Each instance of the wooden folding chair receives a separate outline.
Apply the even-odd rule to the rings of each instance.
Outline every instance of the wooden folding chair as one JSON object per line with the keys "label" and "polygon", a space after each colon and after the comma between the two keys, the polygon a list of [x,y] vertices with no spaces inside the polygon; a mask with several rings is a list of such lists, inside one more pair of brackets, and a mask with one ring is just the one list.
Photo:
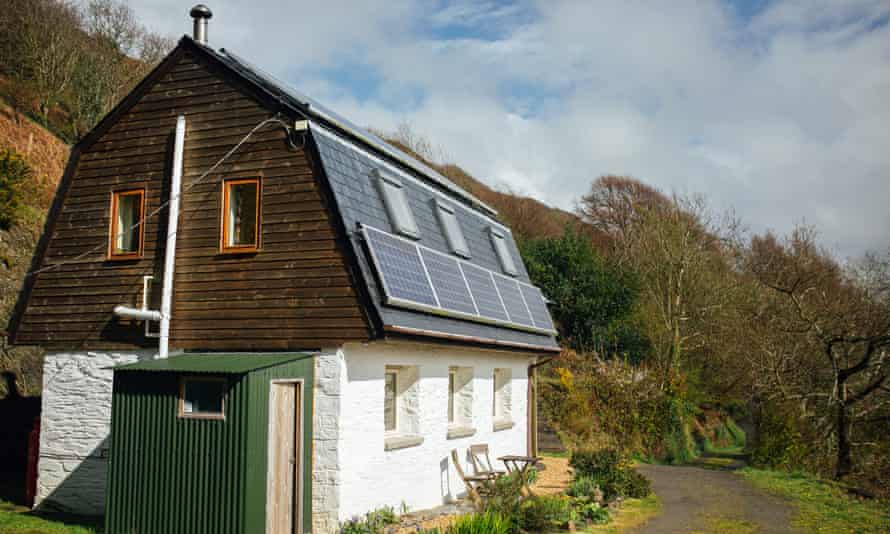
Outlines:
{"label": "wooden folding chair", "polygon": [[484,475],[494,478],[507,474],[505,470],[495,470],[491,461],[489,453],[489,446],[486,444],[476,444],[469,447],[470,456],[474,469],[476,475]]}
{"label": "wooden folding chair", "polygon": [[473,502],[477,504],[481,504],[481,497],[489,493],[489,488],[486,483],[490,481],[492,477],[488,475],[466,475],[461,465],[457,448],[451,451],[452,462],[456,470],[464,483],[468,495]]}

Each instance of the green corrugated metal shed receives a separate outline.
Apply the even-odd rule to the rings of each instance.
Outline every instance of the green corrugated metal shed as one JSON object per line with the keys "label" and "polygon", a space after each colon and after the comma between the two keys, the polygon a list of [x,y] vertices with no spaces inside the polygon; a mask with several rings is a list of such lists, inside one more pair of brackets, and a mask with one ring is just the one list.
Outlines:
{"label": "green corrugated metal shed", "polygon": [[279,365],[312,356],[309,354],[298,353],[292,354],[214,354],[189,354],[174,356],[169,358],[148,360],[116,366],[114,371],[134,371],[185,372],[227,374],[241,374],[260,369]]}
{"label": "green corrugated metal shed", "polygon": [[[216,533],[248,534],[266,532],[266,508],[270,395],[272,380],[302,379],[302,525],[304,534],[311,531],[311,486],[312,388],[314,377],[314,357],[309,354],[191,354],[115,367],[112,412],[106,530],[107,534],[184,533]],[[226,377],[225,419],[195,419],[178,417],[180,378],[189,375]]]}

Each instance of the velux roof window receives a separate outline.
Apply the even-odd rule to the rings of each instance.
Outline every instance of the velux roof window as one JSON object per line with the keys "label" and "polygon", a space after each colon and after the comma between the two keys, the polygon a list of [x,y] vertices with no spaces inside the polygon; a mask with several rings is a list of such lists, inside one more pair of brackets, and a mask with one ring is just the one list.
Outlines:
{"label": "velux roof window", "polygon": [[436,212],[452,253],[465,258],[470,258],[470,253],[469,248],[463,234],[453,207],[449,205],[436,200],[435,203]]}
{"label": "velux roof window", "polygon": [[374,172],[377,178],[378,185],[393,229],[399,234],[416,239],[420,237],[419,230],[410,208],[402,182],[398,178],[376,168]]}
{"label": "velux roof window", "polygon": [[505,273],[511,276],[516,276],[518,272],[503,232],[494,228],[490,228],[490,234],[493,247],[497,254],[502,268]]}

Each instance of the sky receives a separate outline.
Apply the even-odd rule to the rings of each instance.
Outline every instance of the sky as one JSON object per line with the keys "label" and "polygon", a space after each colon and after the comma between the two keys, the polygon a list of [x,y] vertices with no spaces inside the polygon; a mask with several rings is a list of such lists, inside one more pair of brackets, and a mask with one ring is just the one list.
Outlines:
{"label": "sky", "polygon": [[[331,0],[308,2],[293,0],[204,0],[214,12],[208,31],[210,46],[231,50],[356,123],[389,132],[406,123],[440,149],[443,159],[453,161],[490,186],[527,195],[571,211],[596,177],[606,174],[631,175],[668,193],[703,194],[717,211],[733,209],[752,232],[788,233],[797,223],[815,226],[824,244],[842,259],[890,246],[890,0],[574,1],[533,1]],[[174,0],[129,0],[141,21],[152,30],[173,36],[191,32],[190,3]]]}

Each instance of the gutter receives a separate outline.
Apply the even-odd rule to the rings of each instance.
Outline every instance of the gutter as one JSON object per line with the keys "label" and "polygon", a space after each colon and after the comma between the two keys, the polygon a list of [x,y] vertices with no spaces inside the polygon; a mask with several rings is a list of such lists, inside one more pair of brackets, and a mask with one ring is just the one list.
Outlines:
{"label": "gutter", "polygon": [[160,322],[159,345],[158,359],[166,359],[169,354],[169,335],[171,316],[173,284],[175,265],[176,241],[178,226],[186,121],[185,117],[181,115],[177,119],[173,159],[170,194],[170,198],[168,206],[168,219],[163,278],[161,311],[151,310],[146,308],[148,296],[146,289],[143,298],[143,309],[137,309],[119,305],[114,308],[115,315],[131,319]]}

